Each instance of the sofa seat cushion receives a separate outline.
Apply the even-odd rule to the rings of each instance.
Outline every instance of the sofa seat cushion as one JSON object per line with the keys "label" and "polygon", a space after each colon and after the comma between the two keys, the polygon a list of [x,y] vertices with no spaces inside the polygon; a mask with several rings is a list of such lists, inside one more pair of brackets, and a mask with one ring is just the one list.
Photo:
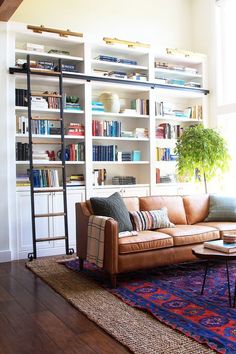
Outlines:
{"label": "sofa seat cushion", "polygon": [[199,225],[176,225],[176,227],[174,228],[159,229],[160,232],[165,233],[173,237],[174,245],[175,246],[180,246],[184,245],[200,243],[206,241],[212,240],[221,238],[220,237],[219,231],[215,228],[207,226]]}
{"label": "sofa seat cushion", "polygon": [[198,223],[198,225],[207,226],[209,226],[218,229],[220,232],[220,237],[222,238],[224,232],[225,234],[225,232],[229,233],[234,234],[236,233],[236,222],[224,222],[217,221],[213,222],[204,222]]}
{"label": "sofa seat cushion", "polygon": [[156,231],[148,231],[144,230],[146,231],[140,231],[137,236],[124,237],[119,239],[119,254],[124,254],[131,253],[140,252],[158,249],[169,247],[171,247],[174,245],[172,237],[164,233],[163,233]]}

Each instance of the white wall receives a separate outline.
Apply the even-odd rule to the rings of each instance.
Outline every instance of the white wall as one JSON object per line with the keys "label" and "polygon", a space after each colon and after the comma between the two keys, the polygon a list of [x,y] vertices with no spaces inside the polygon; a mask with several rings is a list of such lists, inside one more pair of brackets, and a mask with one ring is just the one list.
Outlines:
{"label": "white wall", "polygon": [[217,123],[216,112],[216,57],[216,43],[215,20],[215,11],[216,9],[215,0],[192,0],[192,41],[193,49],[197,52],[201,52],[207,54],[208,62],[207,73],[208,71],[208,89],[210,90],[209,109],[209,113],[208,122],[211,127],[215,127]]}
{"label": "white wall", "polygon": [[0,83],[1,101],[2,103],[0,111],[0,140],[1,144],[0,153],[0,186],[1,186],[0,203],[0,261],[5,261],[9,260],[10,255],[9,232],[9,224],[8,213],[9,209],[8,186],[8,171],[7,150],[7,143],[6,139],[7,133],[7,118],[8,114],[7,109],[7,79],[5,73],[7,65],[7,35],[6,37],[7,29],[7,24],[3,22],[0,22],[0,46],[1,50],[0,61],[0,76],[1,78]]}
{"label": "white wall", "polygon": [[69,29],[73,31],[83,32],[89,40],[95,41],[104,37],[116,37],[133,41],[143,41],[163,46],[172,46],[180,48],[191,49],[192,22],[191,13],[191,6],[192,0],[99,0],[68,0],[70,1],[46,0],[24,0],[11,19],[13,21],[64,29]]}

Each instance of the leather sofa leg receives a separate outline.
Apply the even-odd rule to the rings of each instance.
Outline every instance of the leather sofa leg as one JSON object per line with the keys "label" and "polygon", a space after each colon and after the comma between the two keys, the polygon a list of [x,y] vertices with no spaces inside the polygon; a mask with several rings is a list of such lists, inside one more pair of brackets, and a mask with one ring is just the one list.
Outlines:
{"label": "leather sofa leg", "polygon": [[80,256],[79,259],[79,270],[82,271],[84,267],[84,258],[83,260]]}

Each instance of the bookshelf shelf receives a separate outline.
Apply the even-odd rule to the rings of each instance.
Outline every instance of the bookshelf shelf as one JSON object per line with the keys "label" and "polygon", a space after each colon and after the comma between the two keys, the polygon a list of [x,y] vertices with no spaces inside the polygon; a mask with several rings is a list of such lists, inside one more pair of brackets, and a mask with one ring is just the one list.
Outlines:
{"label": "bookshelf shelf", "polygon": [[58,58],[63,59],[71,61],[77,61],[81,62],[83,61],[83,57],[78,57],[69,55],[55,54],[44,52],[40,52],[30,51],[22,49],[16,49],[15,51],[17,59],[22,57],[22,55],[30,55],[32,58],[33,59],[37,58],[37,60],[42,60],[45,58],[60,59]]}
{"label": "bookshelf shelf", "polygon": [[155,68],[154,70],[155,74],[159,74],[167,78],[178,78],[183,77],[191,79],[201,79],[202,77],[202,75],[200,74],[194,74],[189,72],[183,71],[170,70],[166,69],[159,68]]}
{"label": "bookshelf shelf", "polygon": [[145,119],[149,118],[149,115],[134,114],[118,113],[102,112],[98,112],[92,111],[92,115],[94,116],[113,117],[124,118],[133,118],[137,119],[138,118],[143,119],[141,118]]}
{"label": "bookshelf shelf", "polygon": [[115,165],[113,164],[118,165],[144,165],[149,164],[149,161],[92,161],[93,165]]}
{"label": "bookshelf shelf", "polygon": [[[38,112],[53,113],[58,113],[61,111],[58,109],[47,109],[35,108],[30,109],[34,112]],[[84,111],[82,110],[66,110],[65,108],[64,113],[65,114],[74,114],[78,115],[80,114],[84,114]],[[28,107],[24,106],[16,106],[15,109],[17,111],[22,111],[26,112],[28,111]]]}
{"label": "bookshelf shelf", "polygon": [[110,141],[108,140],[126,141],[141,142],[143,141],[148,142],[149,140],[149,138],[139,138],[131,137],[133,138],[125,137],[114,137],[98,136],[93,136],[92,140],[106,140]]}
{"label": "bookshelf shelf", "polygon": [[[56,139],[61,139],[61,136],[59,135],[53,135],[47,134],[49,135],[37,134],[32,134],[32,137],[35,138],[39,139],[43,139],[47,140],[48,139],[52,140],[53,139],[58,140]],[[65,134],[65,139],[72,140],[84,140],[84,136],[66,135]],[[18,133],[15,135],[16,139],[23,139],[28,140],[28,134],[22,134]]]}
{"label": "bookshelf shelf", "polygon": [[93,59],[92,62],[92,66],[97,68],[98,69],[103,69],[104,67],[111,68],[116,68],[138,70],[148,70],[148,68],[147,66],[135,65],[125,64],[113,62],[99,60]]}
{"label": "bookshelf shelf", "polygon": [[163,115],[157,115],[159,116],[155,116],[155,118],[156,120],[165,121],[183,122],[190,123],[199,124],[203,123],[203,120],[190,118],[180,117],[168,115],[161,116]]}

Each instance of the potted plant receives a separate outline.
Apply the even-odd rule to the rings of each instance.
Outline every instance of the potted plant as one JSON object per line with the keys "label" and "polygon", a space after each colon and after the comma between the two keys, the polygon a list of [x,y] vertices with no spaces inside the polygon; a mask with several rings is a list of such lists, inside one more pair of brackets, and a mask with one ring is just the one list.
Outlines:
{"label": "potted plant", "polygon": [[216,131],[210,128],[206,128],[201,124],[186,128],[181,136],[177,141],[175,149],[175,153],[177,156],[177,174],[182,177],[185,177],[186,180],[190,180],[194,177],[201,181],[204,181],[205,192],[207,193],[207,182],[217,175],[219,176],[229,168],[230,157],[228,151],[226,142],[222,136]]}

